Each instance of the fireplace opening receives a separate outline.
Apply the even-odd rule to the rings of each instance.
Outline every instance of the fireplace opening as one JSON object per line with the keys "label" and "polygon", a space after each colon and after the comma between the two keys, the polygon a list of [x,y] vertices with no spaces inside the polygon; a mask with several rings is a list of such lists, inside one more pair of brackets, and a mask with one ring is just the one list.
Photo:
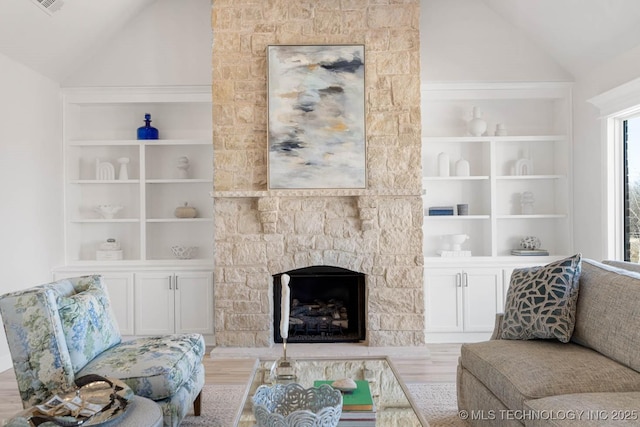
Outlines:
{"label": "fireplace opening", "polygon": [[[291,303],[288,342],[301,343],[318,343],[357,342],[365,340],[366,334],[365,311],[365,274],[333,266],[312,266],[286,272],[290,277]],[[281,306],[281,277],[283,273],[273,275],[274,314],[273,319],[274,340],[277,344],[283,342],[280,332]]]}

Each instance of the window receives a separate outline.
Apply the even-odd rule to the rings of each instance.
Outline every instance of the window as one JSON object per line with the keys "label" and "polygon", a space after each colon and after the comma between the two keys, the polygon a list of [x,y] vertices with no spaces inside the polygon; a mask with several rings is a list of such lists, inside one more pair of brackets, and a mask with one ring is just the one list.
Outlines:
{"label": "window", "polygon": [[640,175],[640,114],[640,77],[601,94],[588,100],[600,110],[601,130],[602,177],[604,185],[604,192],[602,196],[604,227],[602,231],[605,238],[602,254],[603,259],[627,260],[638,262],[640,226],[638,220],[640,216],[640,202],[634,198],[640,195]]}
{"label": "window", "polygon": [[622,131],[623,154],[622,177],[624,188],[623,211],[624,234],[623,238],[624,244],[624,260],[637,263],[640,262],[640,116],[638,116],[621,121]]}

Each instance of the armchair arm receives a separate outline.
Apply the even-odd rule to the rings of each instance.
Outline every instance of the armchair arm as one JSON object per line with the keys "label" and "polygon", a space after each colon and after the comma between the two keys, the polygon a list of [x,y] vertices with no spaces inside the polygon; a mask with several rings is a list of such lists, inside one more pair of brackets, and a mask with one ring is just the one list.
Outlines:
{"label": "armchair arm", "polygon": [[502,327],[502,322],[504,315],[504,313],[497,313],[495,318],[494,329],[494,330],[490,338],[490,340],[494,340],[501,339]]}

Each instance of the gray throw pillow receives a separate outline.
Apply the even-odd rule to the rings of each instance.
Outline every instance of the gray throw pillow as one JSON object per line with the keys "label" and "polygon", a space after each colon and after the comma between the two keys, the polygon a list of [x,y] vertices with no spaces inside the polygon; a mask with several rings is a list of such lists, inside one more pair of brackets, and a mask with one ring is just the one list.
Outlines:
{"label": "gray throw pillow", "polygon": [[512,274],[506,300],[501,335],[501,339],[556,339],[565,343],[569,341],[574,330],[576,306],[579,287],[579,278],[581,270],[581,254],[577,254],[571,257],[550,263],[544,266],[515,269]]}

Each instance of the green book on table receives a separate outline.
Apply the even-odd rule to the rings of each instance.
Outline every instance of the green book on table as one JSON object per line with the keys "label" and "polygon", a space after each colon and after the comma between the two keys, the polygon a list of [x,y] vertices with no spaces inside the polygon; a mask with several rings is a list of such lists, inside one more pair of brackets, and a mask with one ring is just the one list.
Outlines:
{"label": "green book on table", "polygon": [[[343,393],[343,411],[368,411],[373,410],[373,401],[368,381],[366,380],[356,380],[357,389],[351,392],[347,392]],[[314,383],[314,387],[318,387],[323,384],[332,384],[334,380],[316,380]]]}

